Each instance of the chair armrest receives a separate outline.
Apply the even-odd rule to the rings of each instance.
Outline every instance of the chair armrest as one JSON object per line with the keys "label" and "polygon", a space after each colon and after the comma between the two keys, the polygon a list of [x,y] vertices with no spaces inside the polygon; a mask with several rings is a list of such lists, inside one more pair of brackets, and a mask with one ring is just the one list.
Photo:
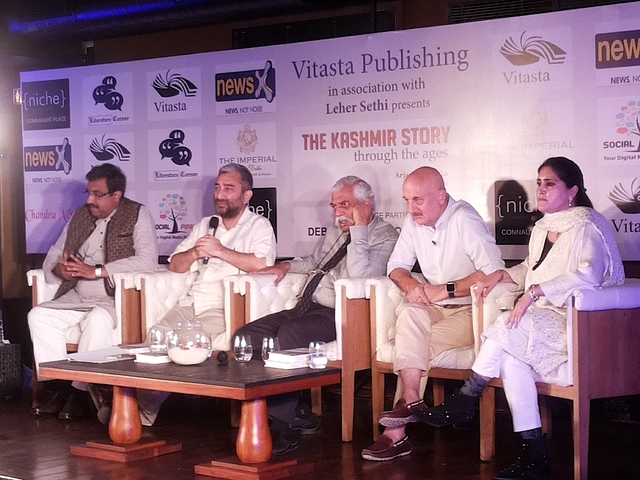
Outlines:
{"label": "chair armrest", "polygon": [[43,269],[35,269],[27,271],[27,282],[30,287],[32,287],[32,306],[34,306],[44,302],[52,300],[61,283],[61,280],[53,283],[47,283],[45,277]]}
{"label": "chair armrest", "polygon": [[[366,283],[367,279],[361,278],[345,278],[334,281],[335,296],[336,300],[335,309],[336,345],[335,358],[330,358],[330,360],[343,360],[343,333],[352,336],[358,336],[365,335],[365,340],[366,350],[370,352],[370,315],[367,299],[365,295]],[[346,316],[353,316],[359,318],[346,318]],[[358,300],[363,304],[357,306]],[[354,353],[360,354],[363,352],[355,352]],[[357,339],[348,339],[354,341]]]}
{"label": "chair armrest", "polygon": [[580,311],[591,311],[621,309],[632,309],[640,307],[640,279],[631,278],[625,280],[625,284],[605,287],[598,289],[584,289],[576,290],[572,293],[573,301],[573,306]]}
{"label": "chair armrest", "polygon": [[130,272],[122,272],[113,275],[115,286],[116,335],[119,344],[131,344],[140,343],[143,339],[141,328],[141,313],[140,292],[137,290],[135,282],[136,273]]}
{"label": "chair armrest", "polygon": [[481,335],[503,311],[512,309],[518,296],[523,292],[516,284],[510,283],[498,283],[494,289],[484,299],[481,309],[475,300],[477,293],[477,285],[472,285],[471,290],[473,300],[472,307],[472,311],[474,342],[474,349],[477,356],[482,342]]}
{"label": "chair armrest", "polygon": [[387,277],[368,278],[365,282],[365,296],[372,300],[370,307],[371,311],[372,335],[375,335],[375,344],[376,352],[379,347],[395,337],[396,309],[404,300],[404,293]]}

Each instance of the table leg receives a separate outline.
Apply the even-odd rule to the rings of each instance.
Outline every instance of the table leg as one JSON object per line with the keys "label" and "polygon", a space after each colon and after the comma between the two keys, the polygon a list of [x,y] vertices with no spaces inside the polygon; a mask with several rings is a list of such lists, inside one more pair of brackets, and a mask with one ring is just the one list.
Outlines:
{"label": "table leg", "polygon": [[236,443],[236,451],[237,457],[227,458],[217,461],[213,461],[208,464],[196,465],[195,470],[196,474],[225,479],[261,480],[265,479],[276,480],[303,473],[309,473],[313,471],[313,463],[300,464],[296,459],[283,460],[268,462],[271,456],[273,444],[268,424],[266,398],[260,398],[252,400],[243,401],[238,435]]}
{"label": "table leg", "polygon": [[266,398],[260,398],[258,399],[243,401],[242,406],[238,437],[236,443],[236,452],[238,457],[242,462],[249,463],[259,463],[268,461],[272,453],[272,440],[268,424]]}
{"label": "table leg", "polygon": [[138,410],[138,406],[135,389],[125,387],[113,386],[113,398],[112,413],[109,425],[109,435],[112,441],[117,444],[129,444],[138,442],[142,435],[142,426]]}
{"label": "table leg", "polygon": [[135,388],[113,386],[113,398],[112,413],[109,425],[109,435],[112,442],[88,442],[84,445],[70,447],[70,453],[74,455],[121,462],[126,462],[148,458],[175,452],[181,450],[182,444],[168,444],[162,440],[143,443],[138,442],[142,436],[142,426],[139,414]]}

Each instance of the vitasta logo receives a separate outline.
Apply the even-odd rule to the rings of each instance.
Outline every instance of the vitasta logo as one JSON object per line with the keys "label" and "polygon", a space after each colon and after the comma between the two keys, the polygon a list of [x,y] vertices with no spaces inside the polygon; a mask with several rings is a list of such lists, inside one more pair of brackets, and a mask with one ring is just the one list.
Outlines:
{"label": "vitasta logo", "polygon": [[94,138],[90,144],[89,149],[96,159],[100,161],[107,161],[116,158],[120,161],[129,161],[131,156],[130,151],[123,145],[112,138],[105,138],[104,134],[101,140]]}
{"label": "vitasta logo", "polygon": [[71,172],[72,164],[71,146],[69,143],[68,138],[64,138],[61,145],[26,147],[24,149],[24,166],[25,172],[32,172],[43,171],[52,172],[63,171],[67,175]]}
{"label": "vitasta logo", "polygon": [[629,214],[640,214],[640,185],[638,182],[638,177],[631,182],[631,185],[629,191],[620,183],[615,187],[609,195],[609,199],[624,213]]}
{"label": "vitasta logo", "polygon": [[112,111],[115,110],[122,110],[122,106],[124,102],[123,96],[115,90],[117,83],[116,77],[108,76],[103,79],[102,84],[96,87],[93,91],[93,98],[96,104],[104,104],[105,108]]}
{"label": "vitasta logo", "polygon": [[185,165],[190,166],[190,162],[192,158],[192,153],[190,149],[183,145],[185,135],[182,130],[173,130],[170,134],[168,139],[162,141],[159,146],[159,151],[161,155],[161,158],[169,157],[175,165]]}
{"label": "vitasta logo", "polygon": [[216,101],[220,102],[241,100],[258,99],[264,98],[268,102],[272,102],[276,95],[276,73],[271,61],[266,61],[264,69],[258,70],[253,70],[237,72],[231,72],[216,74]]}
{"label": "vitasta logo", "polygon": [[566,53],[563,49],[539,36],[530,36],[525,38],[526,32],[523,32],[518,42],[514,41],[512,37],[505,41],[503,45],[500,49],[500,53],[514,66],[524,66],[536,63],[542,59],[546,60],[548,64],[563,64],[566,57]]}
{"label": "vitasta logo", "polygon": [[198,88],[196,85],[186,78],[179,74],[170,74],[170,70],[163,76],[160,74],[157,75],[152,84],[153,87],[161,97],[166,98],[173,97],[182,92],[185,97],[192,97],[196,96]]}
{"label": "vitasta logo", "polygon": [[183,233],[179,228],[180,226],[179,221],[185,218],[188,210],[185,198],[177,193],[173,193],[163,197],[158,206],[159,208],[159,218],[170,222],[170,225],[156,225],[156,229],[165,230],[172,234]]}
{"label": "vitasta logo", "polygon": [[596,35],[596,69],[602,69],[640,65],[640,30],[632,31],[608,33]]}
{"label": "vitasta logo", "polygon": [[69,79],[58,79],[56,80],[34,82],[24,82],[21,87],[23,98],[22,106],[23,112],[23,130],[37,130],[60,129],[70,128],[69,85]]}

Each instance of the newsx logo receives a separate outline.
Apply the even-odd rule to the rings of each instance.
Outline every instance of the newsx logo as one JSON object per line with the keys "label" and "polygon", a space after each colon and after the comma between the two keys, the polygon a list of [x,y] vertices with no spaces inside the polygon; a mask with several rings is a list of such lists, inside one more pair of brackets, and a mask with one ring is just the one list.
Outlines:
{"label": "newsx logo", "polygon": [[595,38],[596,48],[596,54],[595,63],[597,69],[602,69],[633,66],[640,66],[640,30],[597,34]]}
{"label": "newsx logo", "polygon": [[245,100],[265,99],[269,104],[273,101],[276,95],[276,72],[271,61],[267,60],[263,69],[219,73],[215,75],[216,95],[216,102],[223,102]]}

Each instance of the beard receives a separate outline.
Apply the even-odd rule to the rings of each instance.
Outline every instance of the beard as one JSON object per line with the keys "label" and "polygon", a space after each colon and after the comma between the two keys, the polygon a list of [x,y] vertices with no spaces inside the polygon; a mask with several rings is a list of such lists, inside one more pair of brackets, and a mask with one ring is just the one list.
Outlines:
{"label": "beard", "polygon": [[234,218],[238,216],[242,210],[244,206],[241,202],[231,204],[228,200],[219,200],[215,202],[216,210],[219,216],[224,219],[230,219]]}

